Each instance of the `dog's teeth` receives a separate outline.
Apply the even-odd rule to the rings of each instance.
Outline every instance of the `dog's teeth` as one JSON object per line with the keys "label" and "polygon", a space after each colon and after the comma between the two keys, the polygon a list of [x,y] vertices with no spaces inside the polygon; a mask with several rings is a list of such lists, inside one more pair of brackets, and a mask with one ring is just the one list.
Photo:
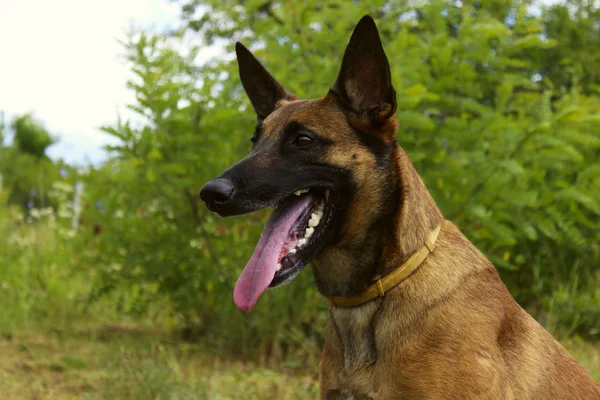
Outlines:
{"label": "dog's teeth", "polygon": [[314,232],[314,228],[310,227],[311,228],[307,228],[305,232],[305,236],[303,237],[307,238],[311,238],[310,237]]}
{"label": "dog's teeth", "polygon": [[303,246],[307,243],[307,239],[303,238],[299,240],[298,239],[297,247],[299,248]]}
{"label": "dog's teeth", "polygon": [[280,271],[282,268],[282,263],[278,263],[276,269],[276,271]]}
{"label": "dog's teeth", "polygon": [[300,190],[299,190],[293,193],[297,196],[301,196],[300,195],[309,191],[309,189],[302,189]]}
{"label": "dog's teeth", "polygon": [[321,210],[319,210],[317,211],[317,215],[320,221],[321,218],[322,220],[322,218],[324,214],[325,213]]}
{"label": "dog's teeth", "polygon": [[319,223],[321,218],[316,214],[312,213],[314,214],[311,214],[311,218],[308,223],[308,226],[311,227],[316,227]]}
{"label": "dog's teeth", "polygon": [[290,250],[289,253],[290,254],[294,254],[298,251],[296,250],[298,249],[294,248]]}

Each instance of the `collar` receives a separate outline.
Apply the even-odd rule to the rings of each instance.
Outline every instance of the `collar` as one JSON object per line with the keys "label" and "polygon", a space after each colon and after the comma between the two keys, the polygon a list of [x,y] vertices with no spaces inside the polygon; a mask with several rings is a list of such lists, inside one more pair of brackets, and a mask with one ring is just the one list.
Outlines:
{"label": "collar", "polygon": [[404,280],[421,265],[428,255],[434,251],[435,247],[435,243],[439,234],[441,226],[437,226],[428,236],[424,245],[415,252],[409,259],[387,275],[379,279],[367,288],[364,292],[359,295],[350,297],[329,297],[331,304],[337,307],[352,307],[357,306],[372,300],[378,297],[382,297],[390,290],[399,284]]}

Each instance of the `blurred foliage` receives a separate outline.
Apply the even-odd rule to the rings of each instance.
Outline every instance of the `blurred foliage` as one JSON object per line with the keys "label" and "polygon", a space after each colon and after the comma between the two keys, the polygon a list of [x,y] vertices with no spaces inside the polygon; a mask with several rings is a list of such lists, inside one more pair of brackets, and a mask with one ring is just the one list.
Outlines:
{"label": "blurred foliage", "polygon": [[[48,132],[41,122],[31,114],[24,114],[15,117],[10,124],[12,140],[10,146],[0,140],[0,173],[2,177],[3,185],[9,193],[9,204],[16,204],[21,206],[25,209],[42,208],[50,206],[55,207],[59,206],[49,196],[53,183],[73,169],[61,161],[54,162],[45,155],[47,148],[57,142],[56,138]],[[0,133],[6,133],[6,127],[0,127]]]}
{"label": "blurred foliage", "polygon": [[0,147],[3,145],[5,137],[5,129],[6,131],[5,122],[5,115],[3,111],[1,109],[0,111]]}
{"label": "blurred foliage", "polygon": [[0,189],[0,288],[0,306],[2,310],[0,317],[0,335],[11,337],[15,328],[37,326],[38,322],[47,318],[59,325],[79,314],[90,288],[88,282],[93,270],[74,267],[84,248],[71,229],[71,213],[69,212],[70,186],[63,183],[55,185],[49,196],[54,202],[63,204],[58,214],[50,207],[28,209],[28,213],[24,214],[21,207],[9,204],[9,191]]}
{"label": "blurred foliage", "polygon": [[14,146],[18,151],[24,154],[29,154],[37,158],[41,158],[45,156],[45,152],[47,148],[56,143],[57,139],[51,136],[49,132],[44,127],[41,122],[37,120],[30,114],[25,114],[15,118],[11,125],[14,134],[13,138]]}
{"label": "blurred foliage", "polygon": [[10,196],[9,200],[11,204],[18,204],[25,208],[50,206],[52,203],[48,197],[48,193],[51,189],[52,184],[59,176],[59,170],[53,162],[47,158],[38,158],[29,154],[23,154],[13,148],[0,148],[0,173],[3,177],[4,186],[10,190]]}
{"label": "blurred foliage", "polygon": [[556,46],[546,51],[533,50],[532,56],[540,66],[539,72],[550,80],[557,89],[568,90],[575,86],[579,86],[579,90],[587,94],[597,93],[600,89],[600,72],[594,66],[600,62],[600,32],[600,9],[594,1],[583,1],[569,2],[564,5],[556,6],[546,9],[542,17],[544,21],[544,31],[547,36],[556,39]]}
{"label": "blurred foliage", "polygon": [[[310,283],[310,276],[270,298],[272,312],[262,316],[240,313],[232,302],[233,286],[259,234],[265,214],[261,213],[242,219],[221,220],[205,209],[198,197],[200,185],[249,149],[248,127],[254,123],[255,115],[236,111],[245,101],[244,97],[214,96],[211,75],[192,65],[197,49],[193,47],[183,56],[170,46],[172,39],[135,32],[126,46],[126,54],[137,78],[128,84],[135,92],[139,103],[130,107],[146,122],[138,126],[124,121],[102,129],[119,138],[123,144],[109,148],[115,156],[105,165],[88,176],[85,202],[101,205],[84,210],[83,218],[91,224],[100,223],[103,233],[94,237],[94,256],[91,261],[101,276],[92,294],[92,299],[98,299],[107,293],[118,292],[118,308],[124,312],[145,313],[158,298],[168,297],[177,311],[179,320],[192,327],[191,335],[220,332],[214,340],[244,352],[252,351],[257,341],[269,348],[298,340],[302,335],[289,335],[282,331],[281,321],[298,321],[307,326],[322,325],[324,316],[315,313],[316,305],[322,301]],[[317,353],[307,353],[305,345],[299,349],[308,358]],[[294,299],[306,307],[291,307]],[[113,291],[126,285],[130,291]],[[286,329],[299,330],[295,322]]]}
{"label": "blurred foliage", "polygon": [[[129,84],[138,101],[130,106],[142,122],[119,121],[102,129],[120,140],[107,164],[87,175],[83,231],[90,249],[84,255],[97,274],[90,301],[116,295],[119,312],[144,313],[167,299],[163,309],[173,309],[194,336],[206,337],[243,355],[258,349],[265,357],[296,359],[299,364],[315,356],[324,326],[326,301],[318,295],[307,270],[291,284],[263,295],[254,313],[242,313],[232,304],[232,288],[259,237],[266,212],[224,220],[207,211],[196,196],[202,184],[248,153],[255,117],[240,84],[232,54],[235,40],[243,40],[289,90],[304,98],[323,96],[335,81],[344,48],[357,21],[366,13],[375,16],[390,63],[398,100],[399,142],[407,151],[441,209],[494,262],[515,298],[557,334],[568,335],[575,332],[597,337],[600,324],[599,276],[600,246],[600,100],[595,62],[600,56],[596,7],[581,1],[547,7],[529,2],[485,0],[472,4],[440,0],[421,5],[400,1],[343,2],[341,1],[182,1],[185,29],[172,36],[132,32],[125,45],[126,59],[136,76]],[[206,43],[225,43],[226,54],[200,66],[195,62],[201,49],[198,36]]]}

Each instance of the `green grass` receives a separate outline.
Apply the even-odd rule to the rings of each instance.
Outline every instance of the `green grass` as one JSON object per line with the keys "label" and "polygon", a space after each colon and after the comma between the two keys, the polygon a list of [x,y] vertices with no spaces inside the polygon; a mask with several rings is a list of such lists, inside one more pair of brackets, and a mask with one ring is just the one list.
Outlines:
{"label": "green grass", "polygon": [[150,330],[142,330],[134,325],[105,325],[84,329],[74,329],[69,332],[21,332],[0,339],[0,390],[3,399],[222,399],[313,399],[318,396],[317,365],[312,372],[282,368],[268,369],[249,362],[221,357],[202,345],[173,340],[171,334]]}
{"label": "green grass", "polygon": [[597,382],[600,382],[600,346],[596,343],[588,342],[578,337],[567,339],[561,342],[563,345],[569,352],[590,374]]}
{"label": "green grass", "polygon": [[[0,390],[3,399],[188,399],[313,399],[318,397],[318,364],[308,370],[284,368],[266,368],[255,363],[221,356],[204,344],[183,342],[169,332],[128,324],[105,325],[72,327],[68,330],[46,330],[15,332],[11,337],[0,336]],[[596,380],[600,380],[600,350],[597,345],[575,338],[562,342],[565,346]]]}

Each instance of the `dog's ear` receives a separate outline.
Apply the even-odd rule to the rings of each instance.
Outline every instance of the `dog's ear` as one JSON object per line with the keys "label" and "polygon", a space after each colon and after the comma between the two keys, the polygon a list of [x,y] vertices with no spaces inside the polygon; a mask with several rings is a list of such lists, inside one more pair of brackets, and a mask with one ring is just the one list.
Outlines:
{"label": "dog's ear", "polygon": [[277,103],[282,100],[297,100],[298,97],[287,91],[266,69],[245,46],[238,41],[235,46],[239,70],[240,79],[257,115],[259,120],[265,119],[275,108]]}
{"label": "dog's ear", "polygon": [[355,28],[345,52],[341,69],[333,89],[345,109],[353,113],[361,120],[367,118],[369,123],[376,127],[381,127],[396,112],[396,94],[391,82],[390,68],[374,20],[368,15],[362,18]]}

